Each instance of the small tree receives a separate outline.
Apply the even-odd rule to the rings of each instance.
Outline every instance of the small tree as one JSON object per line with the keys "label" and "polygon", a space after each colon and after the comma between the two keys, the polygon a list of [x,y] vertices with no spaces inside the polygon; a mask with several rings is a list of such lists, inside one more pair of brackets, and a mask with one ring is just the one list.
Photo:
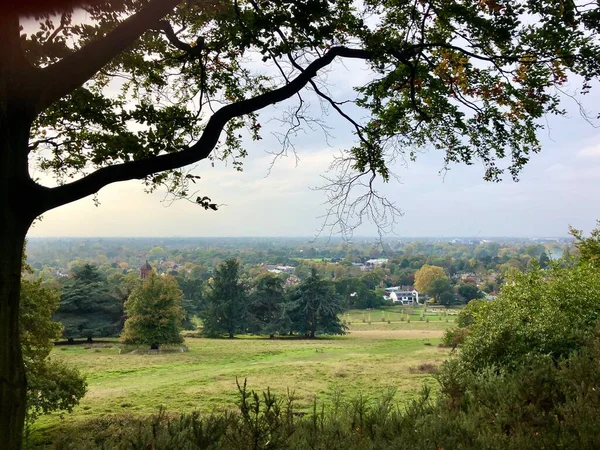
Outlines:
{"label": "small tree", "polygon": [[235,334],[246,329],[247,299],[246,289],[239,276],[239,262],[234,259],[228,259],[217,267],[207,295],[206,307],[202,315],[203,323],[203,335],[210,337],[216,337],[223,333],[227,333],[229,338],[233,338]]}
{"label": "small tree", "polygon": [[27,377],[27,420],[30,424],[41,414],[57,411],[71,411],[85,394],[87,385],[83,376],[76,370],[59,361],[50,359],[51,350],[54,346],[53,342],[61,336],[63,330],[60,323],[52,321],[52,316],[58,306],[60,299],[59,292],[44,285],[40,279],[35,280],[23,279],[21,285],[21,307],[19,311],[21,344]]}
{"label": "small tree", "polygon": [[468,302],[474,299],[482,298],[484,295],[475,284],[471,283],[463,283],[459,285],[457,290],[459,295],[467,302]]}
{"label": "small tree", "polygon": [[127,318],[121,339],[124,344],[147,345],[178,344],[184,342],[180,333],[184,312],[181,305],[183,295],[175,279],[170,276],[161,276],[151,273],[147,279],[131,293],[130,297],[125,303]]}

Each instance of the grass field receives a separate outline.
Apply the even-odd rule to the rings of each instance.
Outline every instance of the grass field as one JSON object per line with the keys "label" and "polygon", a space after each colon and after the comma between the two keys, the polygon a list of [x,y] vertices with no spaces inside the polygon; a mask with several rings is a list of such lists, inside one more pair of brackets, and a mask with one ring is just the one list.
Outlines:
{"label": "grass field", "polygon": [[120,354],[117,343],[57,347],[52,355],[78,367],[86,374],[89,386],[88,393],[75,410],[61,419],[57,414],[41,417],[35,426],[38,434],[45,434],[49,429],[96,416],[121,413],[146,414],[153,413],[163,404],[170,412],[207,411],[232,407],[237,399],[236,378],[247,379],[249,389],[261,391],[269,387],[273,392],[285,395],[288,390],[293,391],[299,409],[309,409],[315,397],[325,404],[334,393],[353,398],[359,394],[374,397],[391,388],[396,390],[396,398],[401,402],[414,398],[423,384],[436,385],[428,368],[437,365],[447,357],[449,350],[437,347],[444,330],[451,324],[454,318],[436,320],[430,315],[430,322],[413,320],[409,323],[399,320],[391,309],[385,313],[393,323],[381,322],[381,311],[372,311],[372,323],[362,322],[362,311],[349,311],[350,320],[349,335],[311,340],[301,339],[270,339],[254,337],[241,337],[234,339],[208,339],[188,337],[185,342],[190,351],[181,353],[141,354]]}

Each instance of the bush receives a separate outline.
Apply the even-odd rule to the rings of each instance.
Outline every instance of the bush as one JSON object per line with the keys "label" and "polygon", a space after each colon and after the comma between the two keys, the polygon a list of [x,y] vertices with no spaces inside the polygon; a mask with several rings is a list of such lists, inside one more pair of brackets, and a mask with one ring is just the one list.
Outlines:
{"label": "bush", "polygon": [[600,271],[585,262],[573,267],[563,267],[556,265],[547,270],[536,267],[526,273],[515,272],[510,275],[499,297],[492,302],[471,302],[459,316],[459,324],[468,329],[468,333],[463,342],[460,360],[474,372],[491,366],[517,368],[528,355],[549,355],[555,360],[568,356],[572,351],[580,349],[589,339],[600,316]]}

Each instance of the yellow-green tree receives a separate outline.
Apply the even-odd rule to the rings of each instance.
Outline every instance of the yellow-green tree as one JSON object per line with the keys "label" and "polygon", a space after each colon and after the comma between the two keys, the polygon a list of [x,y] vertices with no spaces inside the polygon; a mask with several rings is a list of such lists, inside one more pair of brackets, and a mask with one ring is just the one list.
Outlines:
{"label": "yellow-green tree", "polygon": [[415,287],[418,292],[424,294],[432,294],[435,281],[438,280],[447,278],[443,268],[442,267],[425,264],[415,274]]}
{"label": "yellow-green tree", "polygon": [[128,316],[121,339],[124,344],[145,345],[177,344],[182,343],[183,339],[180,332],[184,315],[182,307],[182,300],[183,294],[175,279],[170,276],[160,276],[152,272],[143,283],[134,289],[125,304],[125,311]]}

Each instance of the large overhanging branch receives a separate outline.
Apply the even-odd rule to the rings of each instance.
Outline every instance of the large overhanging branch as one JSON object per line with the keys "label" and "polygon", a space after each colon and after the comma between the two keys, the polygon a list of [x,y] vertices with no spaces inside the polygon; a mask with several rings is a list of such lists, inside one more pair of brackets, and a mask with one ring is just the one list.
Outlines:
{"label": "large overhanging branch", "polygon": [[332,49],[322,56],[311,63],[302,73],[285,85],[281,87],[249,99],[230,104],[218,110],[209,120],[199,141],[185,150],[136,161],[119,164],[99,169],[81,179],[71,183],[53,188],[41,187],[36,188],[39,192],[37,210],[38,214],[96,193],[102,188],[112,183],[134,179],[142,179],[152,174],[179,168],[195,163],[208,157],[216,145],[222,130],[229,120],[258,111],[272,104],[278,103],[291,97],[303,88],[317,75],[318,71],[331,64],[336,57],[367,60],[372,58],[372,54],[365,50],[348,48],[339,46]]}
{"label": "large overhanging branch", "polygon": [[160,20],[171,12],[182,0],[151,0],[137,13],[127,19],[104,37],[88,44],[84,47],[54,64],[43,69],[41,75],[45,88],[42,92],[37,108],[39,112],[82,85],[114,58],[125,50],[147,31],[158,24]]}

